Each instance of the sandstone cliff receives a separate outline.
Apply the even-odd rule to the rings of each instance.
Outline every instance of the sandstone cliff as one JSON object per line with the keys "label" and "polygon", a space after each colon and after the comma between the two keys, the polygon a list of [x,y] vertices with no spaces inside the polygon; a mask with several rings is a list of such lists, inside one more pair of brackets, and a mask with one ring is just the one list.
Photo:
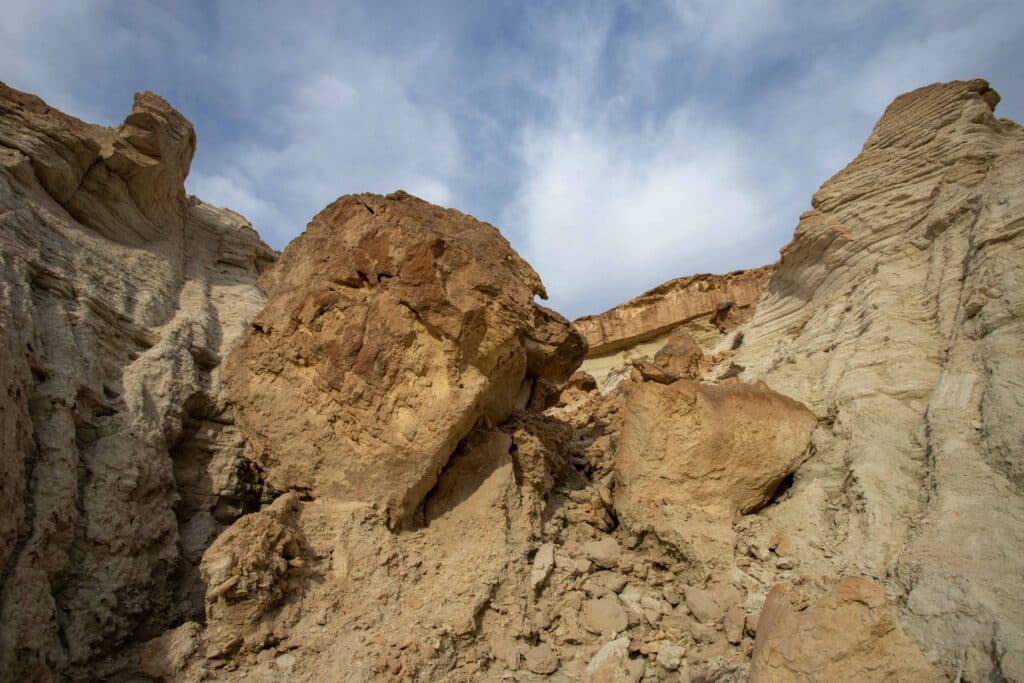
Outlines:
{"label": "sandstone cliff", "polygon": [[109,130],[70,119],[28,95],[0,89],[0,324],[0,679],[462,681],[1021,680],[1024,496],[1021,481],[1024,312],[1021,308],[1024,130],[992,115],[998,97],[982,80],[925,87],[894,101],[853,163],[822,186],[777,265],[723,276],[684,277],[576,326],[534,302],[543,284],[494,227],[404,194],[344,196],[324,209],[278,260],[241,217],[185,196],[182,185],[195,144],[191,126],[158,97],[141,94],[123,126]]}
{"label": "sandstone cliff", "polygon": [[757,378],[809,406],[819,418],[815,458],[798,472],[788,500],[766,518],[765,526],[801,538],[803,563],[831,573],[867,575],[881,581],[900,606],[901,623],[948,676],[960,670],[968,681],[996,677],[1024,680],[1024,577],[1020,570],[1024,547],[1024,480],[1022,476],[1024,393],[1024,305],[1020,295],[1024,264],[1024,128],[992,115],[999,96],[982,80],[928,86],[895,99],[876,126],[859,156],[817,191],[759,304],[734,361],[745,378]]}
{"label": "sandstone cliff", "polygon": [[92,677],[103,668],[99,662],[126,642],[140,642],[174,623],[201,614],[203,588],[196,569],[202,551],[225,524],[260,504],[259,474],[241,456],[241,442],[222,394],[218,368],[221,356],[265,302],[254,280],[275,257],[241,216],[186,196],[183,185],[196,143],[192,127],[163,100],[149,93],[138,95],[125,123],[113,130],[86,124],[53,110],[38,99],[0,85],[0,406],[0,680],[44,680],[55,676]]}

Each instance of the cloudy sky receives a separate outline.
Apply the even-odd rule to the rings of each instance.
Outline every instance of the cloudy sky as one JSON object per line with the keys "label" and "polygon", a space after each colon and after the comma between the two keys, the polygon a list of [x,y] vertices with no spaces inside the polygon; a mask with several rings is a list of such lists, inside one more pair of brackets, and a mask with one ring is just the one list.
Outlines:
{"label": "cloudy sky", "polygon": [[498,226],[544,278],[554,307],[571,317],[602,310],[672,277],[755,266],[774,260],[818,186],[856,154],[878,116],[895,95],[929,82],[983,76],[1003,95],[999,114],[1024,121],[1024,1],[929,1],[641,0],[621,2],[210,2],[159,2],[4,0],[0,20],[0,79],[86,120],[115,125],[123,119],[135,91],[149,89],[166,97],[194,123],[200,143],[187,187],[205,200],[241,211],[277,249],[301,232],[310,217],[339,194],[402,188],[436,203],[457,208]]}

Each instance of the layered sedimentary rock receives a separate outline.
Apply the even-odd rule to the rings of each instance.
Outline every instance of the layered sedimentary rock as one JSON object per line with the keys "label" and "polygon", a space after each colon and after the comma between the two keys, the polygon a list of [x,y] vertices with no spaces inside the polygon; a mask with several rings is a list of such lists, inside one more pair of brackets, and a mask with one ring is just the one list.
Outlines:
{"label": "layered sedimentary rock", "polygon": [[402,192],[385,197],[370,194],[343,197],[322,211],[283,253],[276,267],[260,280],[269,297],[268,305],[253,321],[251,331],[231,356],[225,376],[252,456],[275,489],[302,491],[320,499],[379,503],[386,508],[394,526],[410,521],[459,442],[480,419],[495,424],[504,421],[516,407],[525,407],[536,380],[565,380],[581,361],[587,345],[562,317],[533,303],[534,296],[546,296],[538,276],[513,250],[497,230],[457,211],[442,209]]}
{"label": "layered sedimentary rock", "polygon": [[684,323],[703,317],[724,317],[730,309],[735,309],[734,313],[751,310],[759,299],[764,286],[772,276],[773,265],[760,268],[735,272],[724,275],[697,275],[671,280],[639,296],[598,315],[585,316],[573,322],[587,340],[590,355],[603,355],[656,337]]}
{"label": "layered sedimentary rock", "polygon": [[1019,570],[1024,548],[1024,491],[1020,474],[1024,437],[1020,416],[1024,407],[1024,301],[1020,294],[1024,280],[1024,129],[992,114],[999,96],[982,80],[928,86],[895,99],[878,123],[857,158],[821,187],[801,220],[755,313],[734,360],[745,378],[756,378],[810,406],[823,423],[814,436],[818,454],[798,472],[789,497],[765,518],[765,533],[796,537],[805,567],[824,572],[874,576],[899,603],[901,622],[947,677],[962,671],[965,680],[1024,679],[1024,577]]}
{"label": "layered sedimentary rock", "polygon": [[242,444],[221,391],[218,369],[221,354],[264,303],[255,277],[275,257],[241,216],[186,196],[183,185],[196,143],[192,127],[162,99],[149,93],[138,95],[124,124],[112,129],[86,124],[49,108],[42,100],[0,85],[0,550],[0,680],[44,680],[62,676],[93,677],[102,658],[128,642],[140,642],[176,621],[202,613],[202,586],[195,568],[202,551],[225,524],[260,503],[259,475],[241,458]]}
{"label": "layered sedimentary rock", "polygon": [[763,288],[774,272],[774,265],[722,275],[696,275],[669,281],[646,293],[600,314],[577,319],[574,324],[586,338],[588,345],[588,356],[581,369],[595,377],[603,392],[612,389],[627,373],[631,362],[648,360],[675,335],[686,335],[704,354],[722,357],[729,354],[732,345],[743,340],[735,337],[735,331],[749,321]]}

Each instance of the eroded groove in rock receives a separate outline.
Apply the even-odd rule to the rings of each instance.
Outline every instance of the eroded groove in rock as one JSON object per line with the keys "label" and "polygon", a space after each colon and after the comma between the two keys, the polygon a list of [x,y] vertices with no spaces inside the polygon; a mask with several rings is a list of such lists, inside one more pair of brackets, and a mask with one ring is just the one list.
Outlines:
{"label": "eroded groove in rock", "polygon": [[0,85],[0,329],[4,390],[0,404],[0,449],[3,453],[0,492],[0,557],[3,563],[0,612],[0,678],[12,680],[96,676],[120,666],[125,644],[148,638],[190,613],[174,596],[175,575],[181,565],[178,524],[174,514],[176,492],[169,447],[178,440],[189,397],[202,392],[223,409],[218,372],[220,355],[264,302],[254,279],[275,257],[241,216],[186,196],[183,186],[196,142],[191,126],[163,100],[149,93],[138,95],[126,122],[114,130],[85,124],[49,108],[39,99]]}

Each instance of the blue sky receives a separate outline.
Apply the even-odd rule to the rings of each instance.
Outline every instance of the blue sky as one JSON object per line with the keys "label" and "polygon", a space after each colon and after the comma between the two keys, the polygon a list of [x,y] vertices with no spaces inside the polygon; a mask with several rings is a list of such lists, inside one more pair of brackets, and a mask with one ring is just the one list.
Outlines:
{"label": "blue sky", "polygon": [[1004,97],[997,114],[1024,121],[1024,1],[849,2],[662,0],[623,2],[150,2],[5,0],[0,17],[0,79],[83,119],[115,126],[125,117],[133,92],[148,89],[165,96],[195,124],[199,140],[188,191],[247,215],[268,242],[281,249],[321,207],[342,193],[403,189],[494,223],[542,275],[555,308],[571,317],[604,309],[674,276],[755,266],[775,260],[818,186],[855,155],[887,103],[900,93],[934,81],[986,77]]}

